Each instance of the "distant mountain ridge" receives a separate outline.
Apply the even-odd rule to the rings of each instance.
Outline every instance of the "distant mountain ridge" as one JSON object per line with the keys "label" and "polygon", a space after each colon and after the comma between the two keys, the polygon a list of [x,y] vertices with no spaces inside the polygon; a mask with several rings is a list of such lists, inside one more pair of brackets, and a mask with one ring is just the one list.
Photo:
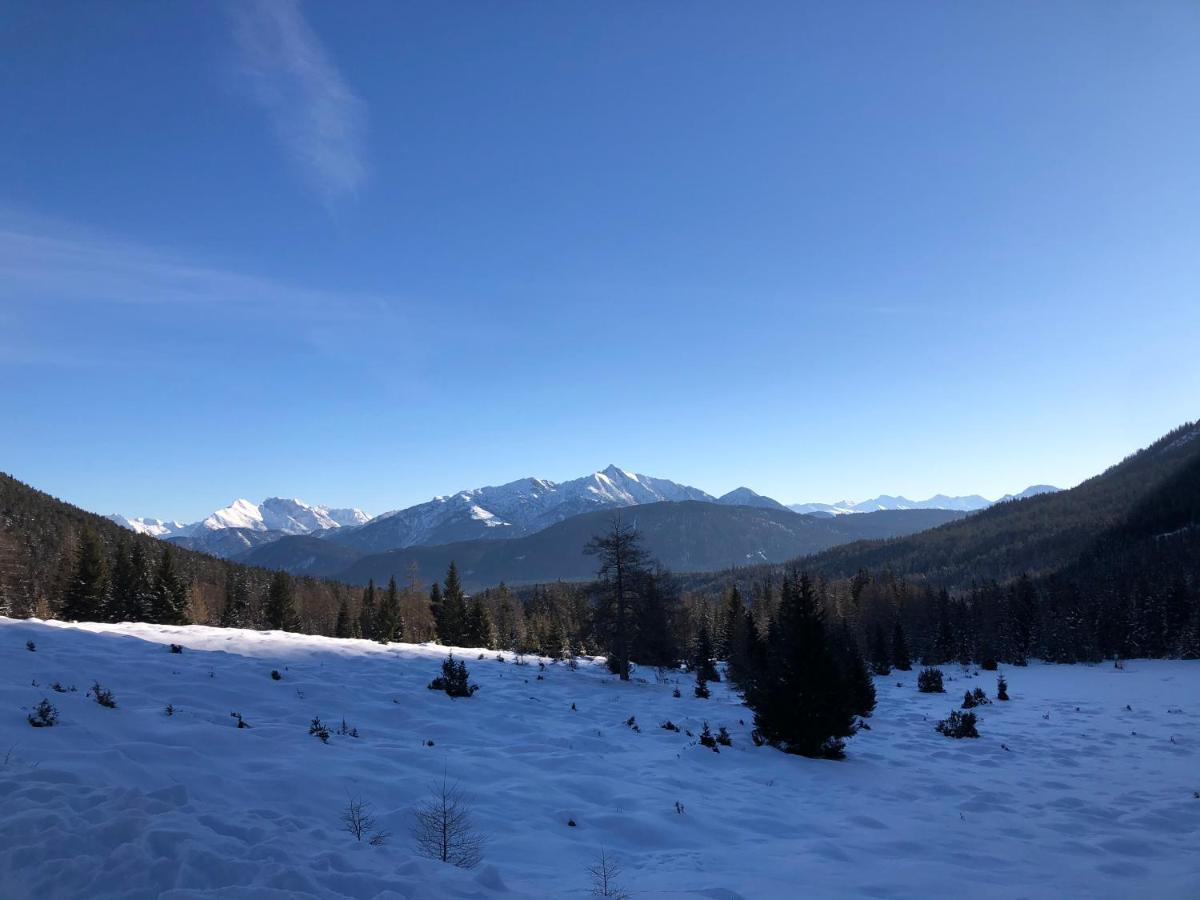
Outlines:
{"label": "distant mountain ridge", "polygon": [[228,529],[284,534],[308,534],[314,532],[363,525],[371,518],[360,509],[315,506],[298,499],[270,497],[257,504],[241,498],[197,522],[186,524],[180,522],[112,514],[107,519],[138,533],[163,538],[193,538],[210,532]]}
{"label": "distant mountain ridge", "polygon": [[1016,494],[1007,494],[994,502],[980,495],[950,496],[943,494],[937,494],[925,500],[915,501],[902,496],[883,495],[863,501],[840,501],[832,504],[815,502],[791,504],[786,508],[801,514],[830,515],[843,515],[884,510],[941,509],[975,512],[1005,501],[1056,492],[1061,489],[1050,485],[1033,485]]}

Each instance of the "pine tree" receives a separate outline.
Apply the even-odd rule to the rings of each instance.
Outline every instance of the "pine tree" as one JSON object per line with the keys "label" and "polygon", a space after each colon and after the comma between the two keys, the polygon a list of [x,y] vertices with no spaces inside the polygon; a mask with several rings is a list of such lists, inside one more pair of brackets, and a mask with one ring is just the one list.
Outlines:
{"label": "pine tree", "polygon": [[757,652],[758,635],[751,612],[743,606],[736,619],[733,619],[727,668],[730,681],[742,691],[747,691],[751,684]]}
{"label": "pine tree", "polygon": [[290,631],[298,631],[300,626],[298,614],[295,604],[294,584],[291,575],[282,571],[277,571],[273,576],[269,587],[265,614],[268,629]]}
{"label": "pine tree", "polygon": [[440,615],[437,621],[438,637],[443,644],[461,646],[463,641],[466,622],[466,599],[459,577],[456,563],[452,560],[449,564],[441,592],[440,604],[437,605]]}
{"label": "pine tree", "polygon": [[130,621],[146,621],[149,617],[154,604],[155,586],[150,564],[143,541],[134,540],[130,556],[130,586],[123,604],[125,617]]}
{"label": "pine tree", "polygon": [[67,621],[99,621],[104,619],[109,610],[109,580],[104,548],[94,531],[87,527],[82,534],[76,554],[73,576],[66,589],[59,615]]}
{"label": "pine tree", "polygon": [[118,544],[112,569],[109,594],[105,620],[111,622],[136,621],[136,616],[132,614],[135,604],[134,598],[137,590],[137,580],[130,547],[130,541],[122,539]]}
{"label": "pine tree", "polygon": [[713,648],[706,616],[702,616],[700,622],[693,654],[692,665],[698,677],[705,681],[720,682],[720,676],[713,662]]}
{"label": "pine tree", "polygon": [[[466,619],[464,640],[467,646],[487,648],[495,648],[495,635],[492,623],[490,611],[482,596],[476,596],[472,600]],[[551,656],[556,652],[561,653],[561,639],[557,648],[551,648]]]}
{"label": "pine tree", "polygon": [[644,665],[659,668],[675,667],[680,657],[673,621],[677,612],[679,599],[670,576],[664,572],[646,573],[639,603],[633,609],[633,621],[630,656],[632,660]]}
{"label": "pine tree", "polygon": [[437,633],[436,638],[441,639],[441,634],[442,622],[444,614],[441,586],[438,582],[434,581],[431,587],[429,601],[430,609],[434,622],[434,628]]}
{"label": "pine tree", "polygon": [[585,554],[597,556],[599,563],[597,575],[601,588],[607,618],[611,623],[611,637],[608,658],[608,668],[622,680],[629,680],[632,643],[632,611],[641,588],[645,587],[648,556],[642,546],[640,536],[635,527],[624,524],[619,513],[612,517],[608,531],[594,537],[584,548]]}
{"label": "pine tree", "polygon": [[844,755],[844,739],[855,733],[854,716],[846,701],[847,693],[827,635],[824,611],[818,606],[814,589],[806,574],[798,579],[791,575],[784,578],[779,609],[769,629],[764,673],[755,679],[748,698],[755,713],[755,725],[760,738],[790,752],[813,757],[840,758]]}
{"label": "pine tree", "polygon": [[871,630],[870,653],[871,663],[874,674],[884,676],[890,674],[893,663],[893,652],[888,646],[884,626],[877,621]]}
{"label": "pine tree", "polygon": [[377,592],[373,579],[370,579],[362,597],[359,620],[360,634],[363,639],[372,640],[377,637]]}
{"label": "pine tree", "polygon": [[394,575],[390,579],[379,606],[377,617],[375,639],[382,643],[387,643],[401,639],[403,635],[403,625],[400,608],[398,587]]}
{"label": "pine tree", "polygon": [[238,569],[230,566],[226,573],[225,602],[219,622],[222,627],[243,628],[248,627],[250,623],[249,606],[249,593],[244,573]]}
{"label": "pine tree", "polygon": [[352,637],[353,625],[347,598],[343,592],[335,621],[334,636],[340,638],[348,638]]}
{"label": "pine tree", "polygon": [[892,652],[892,666],[901,671],[911,671],[911,655],[904,630],[901,621],[897,617],[893,629]]}
{"label": "pine tree", "polygon": [[839,662],[843,687],[845,691],[845,704],[854,713],[863,717],[869,717],[876,707],[876,693],[873,679],[859,648],[857,640],[847,622],[842,620]]}
{"label": "pine tree", "polygon": [[719,628],[715,643],[715,649],[720,658],[727,660],[733,655],[734,649],[735,634],[744,612],[744,603],[736,585],[732,585],[727,593],[724,605],[720,612],[720,621]]}
{"label": "pine tree", "polygon": [[176,570],[174,551],[168,543],[161,556],[158,569],[155,575],[150,607],[150,620],[159,624],[186,624],[187,612],[188,586]]}
{"label": "pine tree", "polygon": [[1013,664],[1025,665],[1032,651],[1035,637],[1038,627],[1038,608],[1036,592],[1032,581],[1027,574],[1023,574],[1010,589],[1007,620],[1008,642]]}

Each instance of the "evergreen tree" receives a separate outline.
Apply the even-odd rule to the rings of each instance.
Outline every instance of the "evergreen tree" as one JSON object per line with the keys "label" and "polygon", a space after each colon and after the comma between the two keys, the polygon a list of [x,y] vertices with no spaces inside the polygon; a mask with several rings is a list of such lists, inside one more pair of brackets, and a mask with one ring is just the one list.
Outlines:
{"label": "evergreen tree", "polygon": [[904,630],[898,616],[893,627],[892,654],[892,666],[901,671],[911,671],[911,655]]}
{"label": "evergreen tree", "polygon": [[130,621],[147,621],[153,607],[155,590],[150,564],[143,541],[134,539],[130,554],[130,581],[122,604],[124,617]]}
{"label": "evergreen tree", "polygon": [[379,605],[376,621],[376,628],[375,639],[382,643],[387,643],[401,639],[403,635],[403,624],[401,616],[398,588],[394,574],[390,579]]}
{"label": "evergreen tree", "polygon": [[758,655],[757,649],[758,639],[757,630],[750,609],[743,607],[732,621],[729,653],[727,667],[729,680],[742,691],[748,691],[753,677],[755,661]]}
{"label": "evergreen tree", "polygon": [[137,620],[129,613],[134,604],[133,598],[136,591],[136,580],[129,540],[121,540],[117,546],[110,582],[109,599],[105,620],[110,622],[133,621]]}
{"label": "evergreen tree", "polygon": [[1038,626],[1038,606],[1035,588],[1028,574],[1022,574],[1016,583],[1010,588],[1007,621],[1008,642],[1013,664],[1025,665],[1031,653]]}
{"label": "evergreen tree", "polygon": [[359,621],[360,634],[363,639],[372,640],[377,637],[377,591],[373,579],[370,579],[368,585],[365,589],[361,602]]}
{"label": "evergreen tree", "polygon": [[348,601],[346,596],[343,592],[339,606],[335,622],[334,636],[340,638],[349,638],[353,636],[353,624]]}
{"label": "evergreen tree", "polygon": [[692,666],[699,680],[720,682],[720,676],[713,662],[713,648],[708,624],[707,617],[702,615],[693,652]]}
{"label": "evergreen tree", "polygon": [[729,660],[734,651],[735,634],[744,613],[744,603],[736,585],[732,585],[726,595],[723,608],[720,612],[719,628],[715,643],[715,651],[721,659]]}
{"label": "evergreen tree", "polygon": [[231,567],[227,570],[225,590],[225,602],[219,622],[222,627],[244,628],[249,626],[250,622],[249,603],[249,591],[243,571]]}
{"label": "evergreen tree", "polygon": [[[464,639],[467,645],[472,647],[495,648],[495,635],[489,608],[481,596],[476,596],[472,600],[466,619]],[[561,639],[557,650],[561,653]]]}
{"label": "evergreen tree", "polygon": [[673,667],[678,664],[680,656],[673,623],[679,601],[670,576],[662,572],[646,574],[640,601],[633,609],[631,659],[639,664],[660,668]]}
{"label": "evergreen tree", "polygon": [[518,610],[506,585],[502,582],[497,589],[500,596],[497,606],[496,628],[497,636],[497,644],[499,648],[515,652],[521,645],[523,630],[521,626]]}
{"label": "evergreen tree", "polygon": [[77,549],[73,574],[64,593],[60,614],[61,618],[71,621],[102,621],[109,610],[109,577],[103,544],[90,528],[86,528],[83,532]]}
{"label": "evergreen tree", "polygon": [[609,669],[623,680],[629,680],[632,643],[632,610],[641,589],[645,586],[648,556],[642,546],[640,536],[635,527],[624,524],[619,513],[613,515],[608,532],[593,537],[584,549],[585,554],[597,556],[599,563],[597,574],[607,621],[611,622],[608,660]]}
{"label": "evergreen tree", "polygon": [[273,630],[298,631],[300,626],[298,613],[295,604],[295,590],[292,577],[287,572],[277,571],[273,575],[268,592],[265,614],[267,628]]}
{"label": "evergreen tree", "polygon": [[762,739],[789,752],[813,757],[840,758],[844,755],[844,739],[855,733],[854,715],[846,700],[847,693],[827,635],[824,611],[818,606],[814,589],[806,574],[798,579],[791,575],[784,578],[778,612],[769,629],[764,673],[755,678],[748,698],[755,713],[756,730]]}
{"label": "evergreen tree", "polygon": [[455,561],[450,561],[440,595],[440,602],[434,607],[439,640],[445,645],[462,645],[466,623],[466,597],[461,585]]}
{"label": "evergreen tree", "polygon": [[856,637],[844,619],[840,631],[839,662],[842,683],[845,694],[845,704],[854,714],[864,717],[870,716],[876,705],[876,692],[871,673],[860,651]]}
{"label": "evergreen tree", "polygon": [[159,566],[155,575],[150,607],[150,620],[159,624],[187,624],[187,615],[188,585],[178,573],[175,564],[174,550],[167,544],[160,558]]}
{"label": "evergreen tree", "polygon": [[893,662],[893,652],[888,646],[887,640],[883,625],[877,621],[871,630],[870,655],[872,668],[875,674],[883,676],[890,674]]}

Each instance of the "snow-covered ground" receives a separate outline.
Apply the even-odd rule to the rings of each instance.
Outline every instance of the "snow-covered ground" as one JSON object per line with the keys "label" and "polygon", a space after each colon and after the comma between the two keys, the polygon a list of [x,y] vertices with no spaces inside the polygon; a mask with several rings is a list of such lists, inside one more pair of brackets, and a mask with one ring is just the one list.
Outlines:
{"label": "snow-covered ground", "polygon": [[[671,683],[615,681],[597,662],[539,667],[463,652],[480,692],[460,701],[426,689],[446,651],[437,646],[389,645],[266,632],[141,625],[81,625],[0,619],[0,897],[200,897],[570,898],[589,894],[588,866],[603,847],[623,865],[622,886],[636,897],[775,898],[812,897],[1200,897],[1200,662],[1128,661],[1126,668],[1036,665],[1006,670],[1013,702],[982,707],[979,740],[949,740],[932,728],[971,686],[994,694],[995,676],[947,667],[947,695],[918,694],[913,671],[878,679],[879,709],[842,762],[808,761],[751,744],[748,712],[719,684],[707,702],[691,696],[691,679],[679,674],[683,696],[674,698]],[[444,771],[475,795],[475,815],[489,842],[480,868],[463,871],[416,856],[410,832],[413,808]],[[393,836],[384,847],[358,843],[338,825],[348,795],[363,797]],[[718,755],[659,725],[667,718],[698,735],[703,721],[728,727],[734,743]],[[307,733],[313,715],[335,726],[345,718],[361,737],[333,736],[327,745]],[[30,728],[25,715],[45,696],[60,712],[56,728]],[[117,708],[105,709],[85,696],[94,679],[115,693]],[[234,710],[253,727],[236,729]],[[53,692],[54,681],[77,692]]]}

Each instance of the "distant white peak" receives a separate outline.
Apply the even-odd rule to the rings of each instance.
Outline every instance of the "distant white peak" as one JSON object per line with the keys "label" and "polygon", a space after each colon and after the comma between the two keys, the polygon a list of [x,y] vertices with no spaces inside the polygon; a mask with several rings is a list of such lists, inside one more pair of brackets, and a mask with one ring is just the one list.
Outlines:
{"label": "distant white peak", "polygon": [[210,530],[216,530],[224,528],[245,528],[253,530],[268,530],[258,506],[243,498],[239,498],[227,507],[218,510],[200,522],[198,527]]}

